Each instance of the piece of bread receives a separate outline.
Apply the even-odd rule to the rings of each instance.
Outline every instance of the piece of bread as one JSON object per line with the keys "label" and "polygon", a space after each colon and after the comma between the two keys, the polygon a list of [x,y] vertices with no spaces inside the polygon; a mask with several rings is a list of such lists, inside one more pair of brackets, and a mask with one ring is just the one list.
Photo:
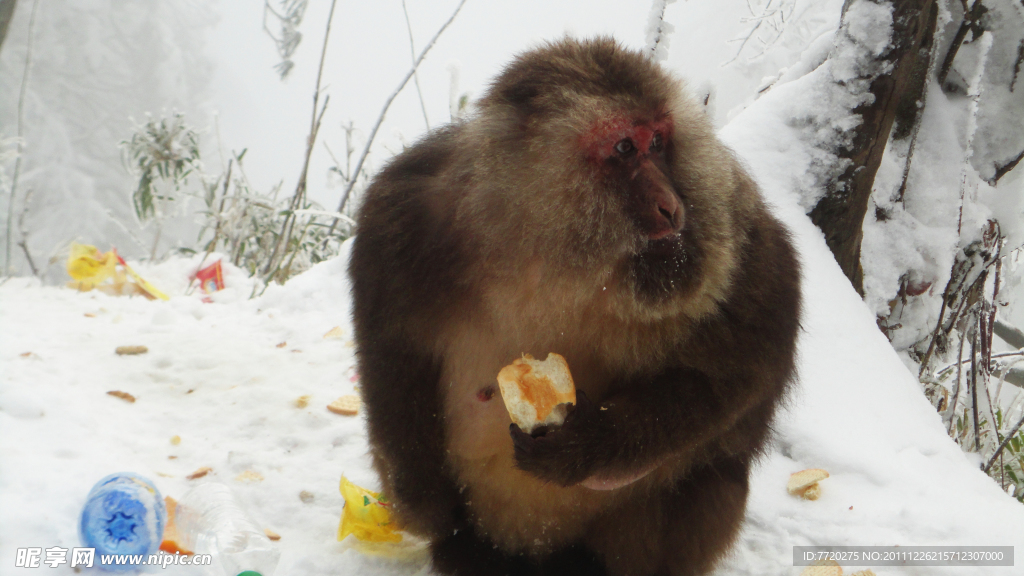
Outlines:
{"label": "piece of bread", "polygon": [[338,398],[327,406],[328,410],[336,414],[351,416],[357,415],[362,404],[361,399],[355,395],[346,395]]}
{"label": "piece of bread", "polygon": [[568,411],[568,404],[576,404],[576,393],[574,383],[565,358],[556,353],[550,353],[544,361],[540,361],[527,354],[502,369],[497,376],[500,391],[506,407],[513,421],[524,431],[529,433],[540,426],[557,426],[563,423]]}
{"label": "piece of bread", "polygon": [[808,500],[816,500],[820,497],[821,491],[818,482],[829,477],[829,473],[821,469],[807,469],[792,474],[787,484],[787,491],[792,495],[799,496]]}

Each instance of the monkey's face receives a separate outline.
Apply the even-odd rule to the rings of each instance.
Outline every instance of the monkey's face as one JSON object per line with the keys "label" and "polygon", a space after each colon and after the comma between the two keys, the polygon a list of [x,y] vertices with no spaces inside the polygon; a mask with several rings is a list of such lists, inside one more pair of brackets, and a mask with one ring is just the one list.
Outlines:
{"label": "monkey's face", "polygon": [[685,291],[699,273],[699,249],[692,234],[686,234],[688,223],[691,230],[697,223],[687,216],[684,199],[677,187],[673,172],[673,157],[677,153],[675,124],[670,113],[659,113],[645,116],[614,116],[608,121],[598,122],[582,135],[581,144],[591,169],[596,172],[599,185],[591,194],[610,196],[626,216],[626,222],[616,222],[629,228],[624,235],[628,248],[618,267],[621,276],[637,299],[648,305],[666,300]]}
{"label": "monkey's face", "polygon": [[739,206],[730,154],[717,142],[700,106],[684,93],[681,84],[644,56],[620,49],[612,40],[598,40],[592,43],[561,43],[525,55],[506,69],[480,104],[479,116],[469,124],[469,140],[479,145],[481,166],[476,213],[488,221],[491,251],[511,255],[501,260],[530,261],[548,277],[570,280],[584,293],[595,287],[604,297],[615,296],[612,306],[621,316],[655,318],[684,311],[698,315],[727,288],[734,238],[731,213]]}
{"label": "monkey's face", "polygon": [[661,246],[668,244],[656,242],[679,234],[684,225],[685,213],[681,199],[672,181],[667,155],[672,144],[673,126],[671,118],[661,114],[660,118],[649,121],[619,117],[597,126],[582,138],[581,146],[606,186],[622,197],[623,209],[641,236]]}

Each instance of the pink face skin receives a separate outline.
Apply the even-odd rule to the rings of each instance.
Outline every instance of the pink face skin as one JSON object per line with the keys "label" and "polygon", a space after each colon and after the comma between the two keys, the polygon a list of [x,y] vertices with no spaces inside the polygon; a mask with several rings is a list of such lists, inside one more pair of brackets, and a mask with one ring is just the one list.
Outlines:
{"label": "pink face skin", "polygon": [[581,146],[590,160],[615,182],[614,187],[626,193],[626,209],[643,235],[654,241],[676,236],[682,229],[685,221],[683,205],[670,177],[666,153],[672,137],[673,123],[669,115],[663,114],[652,120],[635,120],[624,117],[615,117],[605,122],[600,122],[581,136]]}
{"label": "pink face skin", "polygon": [[664,114],[652,121],[633,120],[625,117],[619,117],[596,125],[582,136],[581,143],[589,158],[597,162],[603,162],[617,154],[616,145],[624,139],[629,139],[642,155],[652,154],[651,145],[655,135],[660,134],[663,145],[671,139],[673,128],[673,124],[670,116]]}

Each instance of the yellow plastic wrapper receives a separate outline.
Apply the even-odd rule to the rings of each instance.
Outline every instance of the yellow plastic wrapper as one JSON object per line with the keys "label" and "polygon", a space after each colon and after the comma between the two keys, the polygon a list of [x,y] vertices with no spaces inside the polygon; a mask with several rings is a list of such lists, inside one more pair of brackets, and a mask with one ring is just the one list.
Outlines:
{"label": "yellow plastic wrapper", "polygon": [[141,294],[151,299],[156,298],[167,300],[167,296],[138,275],[114,250],[102,254],[95,246],[72,243],[67,264],[67,271],[74,281],[68,285],[81,291],[87,291],[96,289],[112,295],[124,295]]}
{"label": "yellow plastic wrapper", "polygon": [[67,264],[67,271],[72,278],[80,283],[81,288],[88,290],[110,278],[115,278],[117,274],[116,270],[117,258],[112,251],[103,254],[95,246],[72,243]]}
{"label": "yellow plastic wrapper", "polygon": [[402,542],[402,535],[397,532],[398,527],[391,518],[387,499],[379,494],[353,484],[343,476],[340,482],[340,491],[346,502],[338,531],[338,541],[344,540],[348,535],[355,535],[357,539],[366,542]]}

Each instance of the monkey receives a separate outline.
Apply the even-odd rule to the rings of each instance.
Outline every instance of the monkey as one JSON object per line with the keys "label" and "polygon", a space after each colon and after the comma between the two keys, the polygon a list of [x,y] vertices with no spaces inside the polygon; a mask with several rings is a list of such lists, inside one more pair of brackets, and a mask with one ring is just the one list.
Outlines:
{"label": "monkey", "polygon": [[[768,449],[773,418],[793,379],[801,303],[799,263],[788,230],[771,214],[755,182],[716,135],[704,112],[680,81],[642,53],[603,38],[555,40],[520,54],[494,79],[469,116],[434,130],[389,161],[367,187],[358,214],[349,264],[356,356],[373,464],[399,525],[429,540],[433,569],[442,574],[463,576],[528,575],[676,576],[708,573],[727,552],[744,520],[750,468]],[[567,359],[579,397],[563,425],[527,434],[513,424],[495,389],[498,370],[527,353],[541,359],[553,350]]]}

